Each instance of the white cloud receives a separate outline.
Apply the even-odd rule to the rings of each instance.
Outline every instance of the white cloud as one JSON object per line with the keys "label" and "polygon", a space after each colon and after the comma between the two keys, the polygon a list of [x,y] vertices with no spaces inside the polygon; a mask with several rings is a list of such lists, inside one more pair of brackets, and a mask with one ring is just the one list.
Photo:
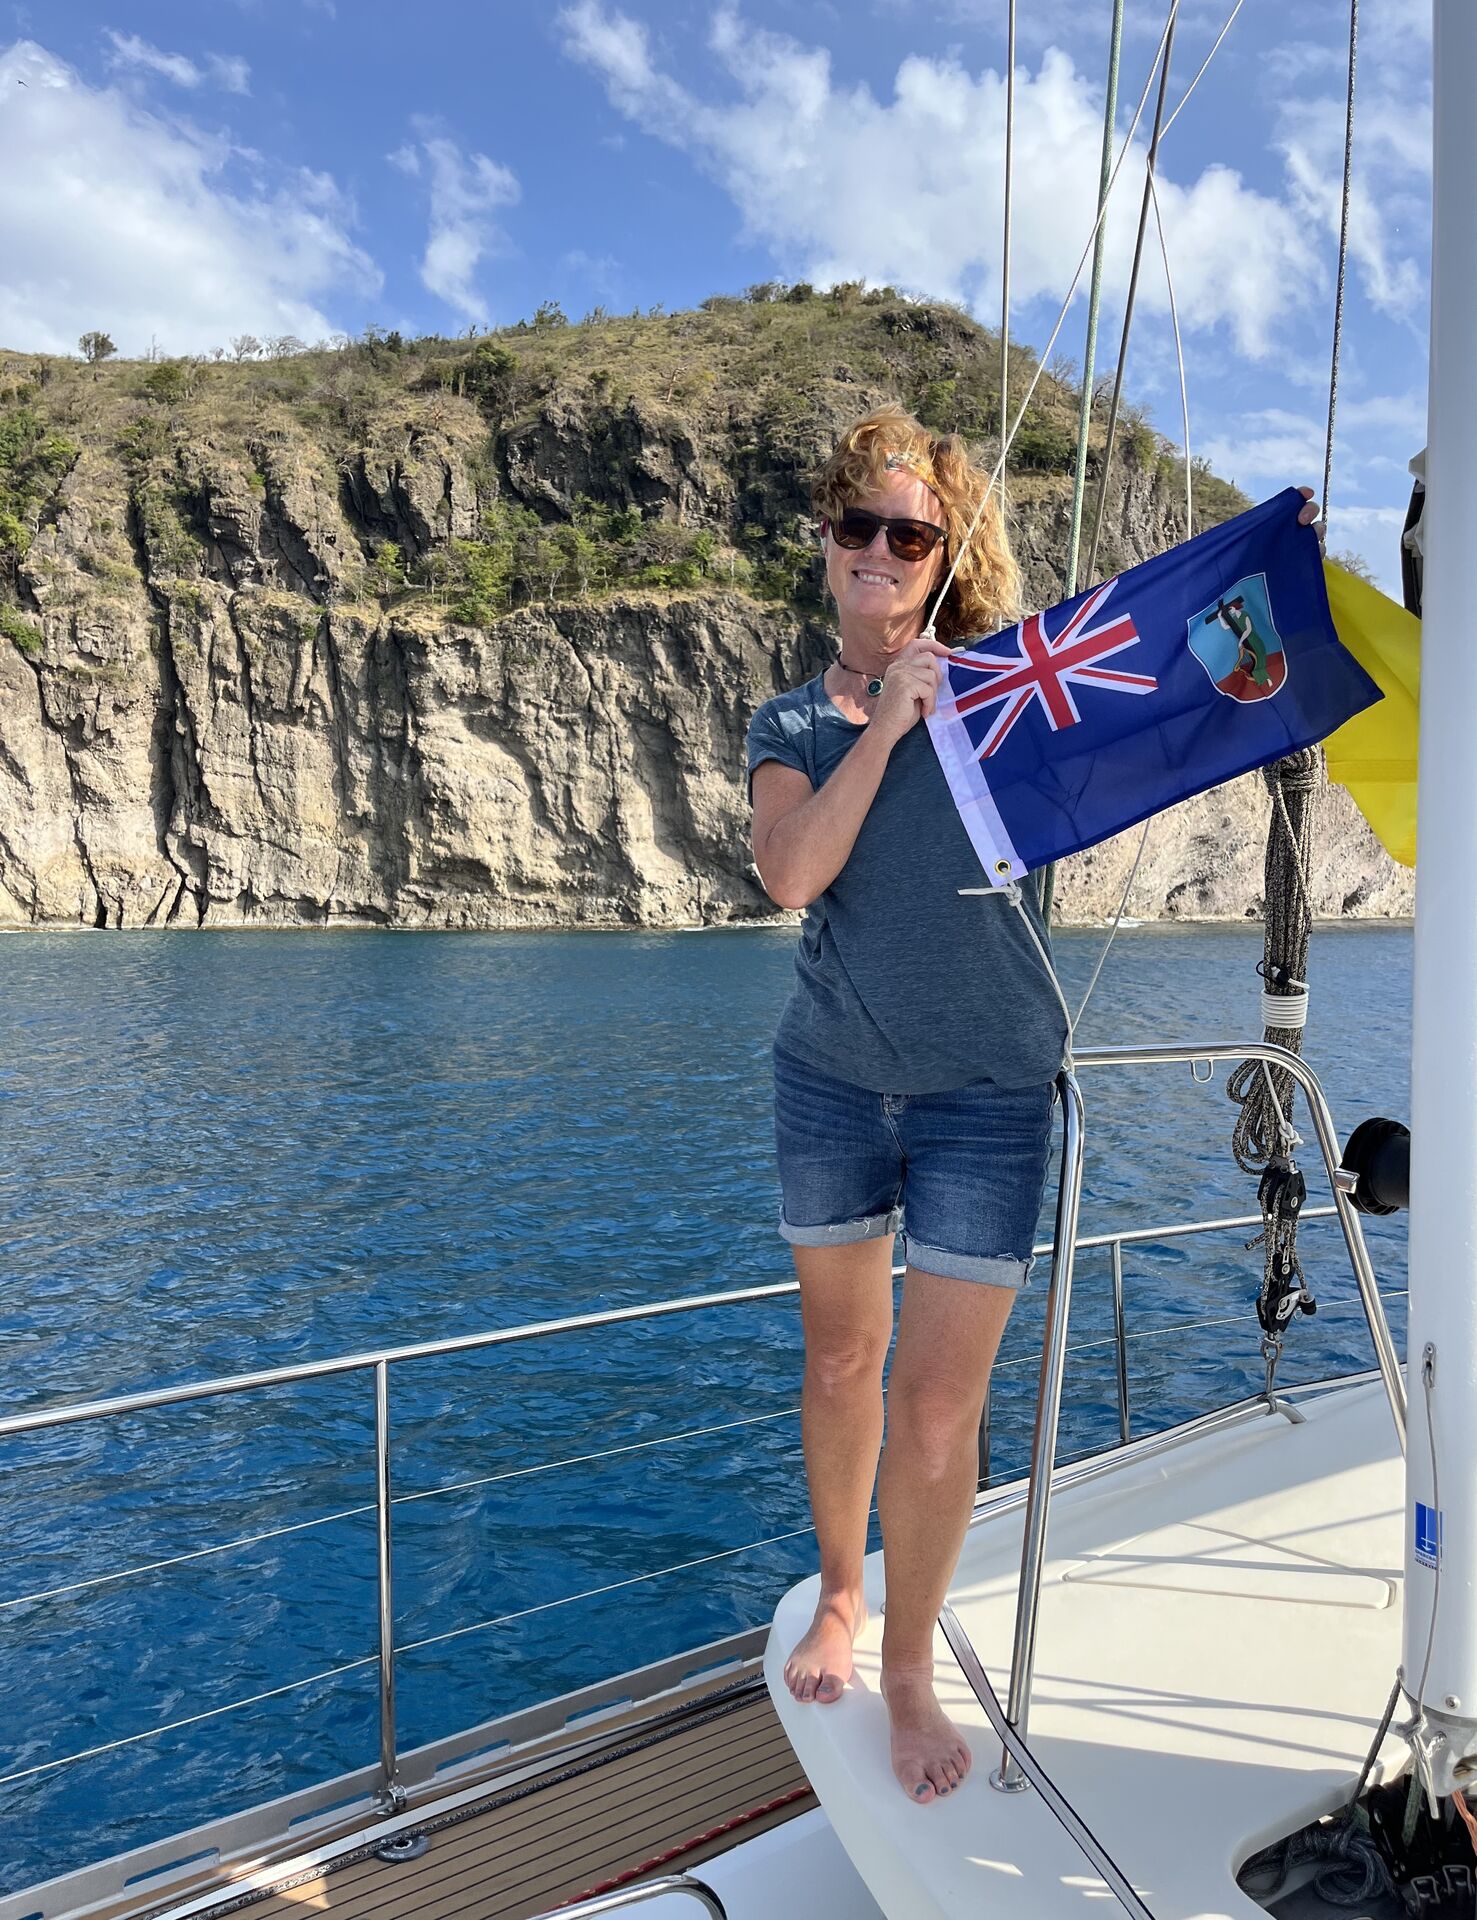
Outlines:
{"label": "white cloud", "polygon": [[1325,420],[1275,407],[1246,412],[1237,419],[1235,432],[1224,432],[1208,439],[1195,450],[1206,458],[1214,471],[1256,497],[1289,483],[1288,475],[1307,476],[1310,483],[1322,475],[1325,446]]}
{"label": "white cloud", "polygon": [[250,91],[250,68],[245,59],[239,56],[226,56],[212,53],[207,56],[207,68],[216,82],[224,91],[246,96]]}
{"label": "white cloud", "polygon": [[624,284],[620,261],[610,254],[594,255],[583,249],[572,249],[561,257],[560,264],[563,269],[593,287],[603,303],[616,304],[623,296]]}
{"label": "white cloud", "polygon": [[152,72],[178,85],[193,89],[201,83],[201,70],[185,55],[168,53],[146,42],[136,35],[125,35],[110,29],[108,37],[112,44],[112,51],[108,57],[108,64],[115,69],[138,69]]}
{"label": "white cloud", "polygon": [[427,179],[429,201],[429,235],[419,269],[422,284],[473,323],[482,324],[488,319],[488,307],[476,283],[477,270],[485,259],[507,250],[507,236],[491,216],[500,209],[518,202],[520,186],[513,172],[479,152],[467,154],[428,121],[418,120],[419,143],[406,143],[387,156],[391,165],[411,177]]}
{"label": "white cloud", "polygon": [[[1385,0],[1363,22],[1355,106],[1349,257],[1362,292],[1376,310],[1423,334],[1428,252],[1431,127],[1430,68],[1430,7],[1427,0]],[[1279,113],[1274,145],[1284,161],[1292,207],[1307,224],[1321,255],[1331,259],[1338,232],[1346,124],[1347,46],[1337,33],[1329,45],[1293,42],[1272,51],[1263,68]]]}
{"label": "white cloud", "polygon": [[81,330],[104,327],[127,354],[145,350],[154,336],[166,352],[203,351],[244,331],[317,338],[333,330],[319,302],[345,292],[377,293],[382,277],[352,236],[353,210],[330,177],[301,171],[272,176],[260,167],[253,185],[236,191],[230,183],[241,156],[225,138],[207,136],[179,119],[146,110],[117,88],[93,87],[35,42],[21,41],[0,53],[0,140],[8,152],[26,154],[26,167],[0,170],[0,254],[11,266],[0,282],[0,344],[15,349],[73,352]]}
{"label": "white cloud", "polygon": [[1402,507],[1344,507],[1335,501],[1328,529],[1328,550],[1333,555],[1352,550],[1370,566],[1381,589],[1399,602],[1403,596],[1401,577],[1401,541],[1406,509]]}
{"label": "white cloud", "polygon": [[1386,507],[1336,506],[1332,519],[1333,544],[1337,544],[1340,539],[1348,539],[1357,544],[1363,541],[1378,541],[1388,547],[1393,545],[1398,557],[1398,545],[1406,515],[1406,508]]}
{"label": "white cloud", "polygon": [[125,35],[110,29],[107,34],[112,47],[107,57],[108,64],[112,69],[150,72],[186,89],[197,89],[208,79],[226,91],[243,95],[249,93],[250,67],[243,57],[213,54],[206,54],[204,67],[184,54],[165,52],[134,34]]}
{"label": "white cloud", "polygon": [[[973,75],[952,57],[910,56],[897,68],[890,101],[835,79],[827,51],[755,28],[726,3],[714,12],[709,43],[726,78],[722,97],[702,98],[662,70],[642,23],[599,0],[577,0],[559,16],[567,52],[600,74],[613,105],[648,133],[689,153],[728,193],[743,216],[746,238],[766,245],[786,270],[821,283],[858,277],[967,300],[989,313],[999,304],[1005,78],[989,69]],[[1183,322],[1193,328],[1225,327],[1245,354],[1266,354],[1282,322],[1318,290],[1321,275],[1301,210],[1253,189],[1230,167],[1212,166],[1188,183],[1174,179],[1172,155],[1158,187]],[[1017,72],[1012,288],[1017,304],[1064,291],[1094,218],[1101,142],[1101,105],[1095,88],[1060,50],[1049,49],[1036,69]],[[1106,282],[1111,293],[1126,288],[1134,222],[1120,217],[1110,225]],[[1146,273],[1139,298],[1152,311],[1167,306],[1160,276]]]}

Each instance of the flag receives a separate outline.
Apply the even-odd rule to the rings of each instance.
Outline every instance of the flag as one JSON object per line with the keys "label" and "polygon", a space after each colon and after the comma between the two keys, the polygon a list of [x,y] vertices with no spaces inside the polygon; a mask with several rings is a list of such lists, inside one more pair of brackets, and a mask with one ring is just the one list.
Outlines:
{"label": "flag", "polygon": [[1364,581],[1331,563],[1325,563],[1325,580],[1332,616],[1341,641],[1371,676],[1385,696],[1378,706],[1355,715],[1327,739],[1326,750],[1329,778],[1346,788],[1389,855],[1409,868],[1416,860],[1416,803],[1421,627],[1418,618]]}
{"label": "flag", "polygon": [[1296,521],[1304,498],[1290,489],[1258,507],[1015,627],[969,645],[945,660],[930,734],[959,812],[991,883],[1000,886],[1231,778],[1318,741],[1381,697],[1380,689],[1338,640],[1330,614],[1316,533]]}

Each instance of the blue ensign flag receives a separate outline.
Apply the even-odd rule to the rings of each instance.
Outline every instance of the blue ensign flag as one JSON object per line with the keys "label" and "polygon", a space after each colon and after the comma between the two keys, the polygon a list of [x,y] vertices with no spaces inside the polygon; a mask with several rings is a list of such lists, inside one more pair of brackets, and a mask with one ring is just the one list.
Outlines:
{"label": "blue ensign flag", "polygon": [[1014,628],[970,644],[947,659],[929,731],[959,811],[989,880],[998,886],[1114,834],[1199,792],[1320,740],[1383,696],[1339,641],[1330,616],[1317,535],[1297,522],[1304,498],[1291,490]]}

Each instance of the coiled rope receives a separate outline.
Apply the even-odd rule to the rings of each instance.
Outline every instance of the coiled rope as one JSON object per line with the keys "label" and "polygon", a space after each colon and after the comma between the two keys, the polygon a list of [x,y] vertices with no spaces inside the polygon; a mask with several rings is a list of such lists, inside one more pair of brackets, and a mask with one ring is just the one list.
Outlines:
{"label": "coiled rope", "polygon": [[[1307,972],[1312,922],[1311,858],[1318,797],[1325,782],[1321,750],[1314,746],[1287,757],[1262,772],[1273,801],[1264,864],[1265,923],[1261,1005],[1265,1039],[1300,1055],[1308,1005]],[[1228,1095],[1240,1108],[1232,1135],[1232,1153],[1241,1171],[1258,1175],[1270,1164],[1289,1164],[1299,1138],[1291,1123],[1295,1084],[1289,1071],[1258,1061],[1245,1061],[1230,1075]]]}

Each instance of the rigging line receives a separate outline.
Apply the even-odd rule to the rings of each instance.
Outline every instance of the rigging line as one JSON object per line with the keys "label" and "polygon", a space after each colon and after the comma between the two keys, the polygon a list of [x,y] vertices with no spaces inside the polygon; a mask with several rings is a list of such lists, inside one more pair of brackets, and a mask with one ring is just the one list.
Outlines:
{"label": "rigging line", "polygon": [[1297,833],[1292,824],[1281,782],[1279,780],[1274,789],[1274,797],[1288,841],[1292,856],[1293,871],[1304,909],[1310,920],[1314,917],[1311,876],[1305,864]]}
{"label": "rigging line", "polygon": [[[1074,466],[1073,496],[1065,581],[1066,597],[1076,595],[1082,514],[1085,495],[1086,471],[1107,226],[1101,218],[1095,235],[1079,409],[1077,451]],[[1124,0],[1115,0],[1110,37],[1099,189],[1100,217],[1105,205],[1110,178],[1124,9]]]}
{"label": "rigging line", "polygon": [[1193,537],[1193,497],[1190,424],[1185,360],[1177,310],[1177,303],[1157,189],[1156,175],[1151,167],[1148,177],[1167,288],[1175,347],[1182,414],[1186,507],[1186,540]]}
{"label": "rigging line", "polygon": [[933,637],[937,615],[957,573],[960,562],[974,536],[1005,463],[1006,456],[1024,420],[1030,402],[1046,370],[1046,364],[1058,338],[1123,165],[1129,153],[1152,86],[1154,69],[1166,35],[1176,16],[1180,0],[1171,0],[1169,19],[1151,63],[1150,70],[1108,186],[1108,192],[1089,233],[1057,317],[1016,415],[971,521],[935,598],[921,637]]}
{"label": "rigging line", "polygon": [[[1089,322],[1079,423],[1078,473],[1074,477],[1073,517],[1069,545],[1067,597],[1076,592],[1083,484],[1085,473],[1087,424],[1092,404],[1091,390],[1096,347],[1096,306],[1104,232],[1100,227],[1095,248],[1093,288],[1090,297]],[[1161,143],[1199,85],[1244,5],[1244,0],[1237,0],[1176,108],[1168,116],[1161,131]],[[1109,122],[1116,96],[1118,39],[1121,33],[1122,0],[1116,0],[1109,68]],[[1111,150],[1111,126],[1105,128],[1103,177],[1106,184],[1108,156]]]}
{"label": "rigging line", "polygon": [[[1013,152],[1015,105],[1015,58],[1017,11],[1016,0],[1009,0],[1007,34],[1006,114],[1004,160],[1002,263],[1000,432],[1003,437],[1008,416],[1008,391],[1011,240]],[[1004,474],[1001,470],[1000,505],[1003,514],[1005,504]],[[1005,449],[1002,441],[1002,469]]]}
{"label": "rigging line", "polygon": [[[0,1600],[0,1611],[35,1601],[49,1600],[252,1545],[377,1511],[373,1502],[226,1541],[151,1562],[131,1566],[51,1588]],[[794,1416],[800,1411],[797,1406],[725,1423],[675,1432],[594,1452],[560,1459],[395,1496],[390,1504],[398,1506],[581,1464],[588,1464],[613,1457]]]}
{"label": "rigging line", "polygon": [[1401,1676],[1397,1671],[1385,1708],[1365,1760],[1354,1791],[1344,1809],[1345,1817],[1351,1816],[1363,1795],[1390,1727],[1402,1688]]}
{"label": "rigging line", "polygon": [[[1114,0],[1109,47],[1098,199],[1099,218],[1094,240],[1082,377],[1079,398],[1078,435],[1073,470],[1073,487],[1065,582],[1066,598],[1071,598],[1077,591],[1082,519],[1095,374],[1096,353],[1106,241],[1105,211],[1110,181],[1125,0]],[[1044,870],[1038,887],[1043,923],[1049,928],[1053,914],[1057,867],[1052,861]]]}
{"label": "rigging line", "polygon": [[1323,524],[1327,527],[1342,324],[1346,277],[1351,189],[1358,17],[1358,0],[1350,0],[1348,72],[1339,241],[1330,373],[1323,495],[1321,505]]}
{"label": "rigging line", "polygon": [[1178,8],[1171,8],[1164,37],[1154,120],[1146,162],[1146,172],[1123,320],[1120,346],[1108,416],[1094,524],[1085,570],[1089,578],[1093,577],[1101,540],[1114,444],[1121,403],[1129,339],[1134,312],[1158,150],[1162,134],[1162,123]]}
{"label": "rigging line", "polygon": [[[1146,178],[1155,214],[1156,227],[1165,274],[1174,336],[1183,422],[1185,495],[1186,499],[1186,540],[1193,536],[1193,483],[1186,369],[1173,280],[1157,190],[1156,177],[1151,155]],[[1074,1032],[1084,1016],[1115,940],[1145,851],[1153,820],[1152,815],[1144,821],[1138,845],[1116,912],[1073,1023]]]}
{"label": "rigging line", "polygon": [[1111,927],[1102,947],[1072,1024],[1074,1034],[1084,1015],[1102,972],[1125,912],[1130,894],[1139,870],[1148,839],[1153,816],[1144,821],[1138,845]]}
{"label": "rigging line", "polygon": [[1231,12],[1197,72],[1187,88],[1179,103],[1164,123],[1163,132],[1167,134],[1203,77],[1240,11],[1245,0],[1236,0]]}

